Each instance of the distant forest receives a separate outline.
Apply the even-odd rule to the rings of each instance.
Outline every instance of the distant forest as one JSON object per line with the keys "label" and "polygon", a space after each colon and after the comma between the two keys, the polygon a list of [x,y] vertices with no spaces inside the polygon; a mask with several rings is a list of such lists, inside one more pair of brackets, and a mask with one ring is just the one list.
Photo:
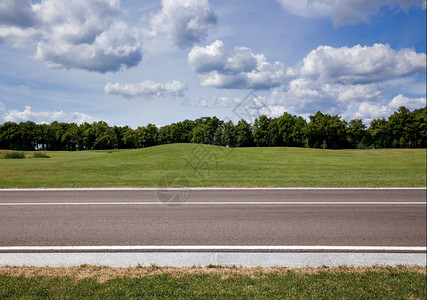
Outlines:
{"label": "distant forest", "polygon": [[242,119],[236,125],[231,121],[226,122],[214,117],[205,117],[194,120],[187,120],[161,127],[150,124],[133,129],[128,126],[117,126],[111,127],[104,121],[82,124],[53,122],[49,124],[36,124],[30,121],[18,123],[7,122],[0,125],[0,149],[21,150],[64,150],[73,151],[80,150],[125,149],[140,148],[173,143],[196,143],[232,147],[276,146],[321,148],[334,149],[355,148],[359,149],[372,148],[425,148],[427,144],[426,119],[426,108],[411,111],[404,107],[400,108],[386,119],[373,119],[368,129],[361,119],[354,119],[348,122],[337,115],[324,114],[320,112],[310,116],[308,123],[303,117],[284,113],[281,117],[273,118],[262,115],[251,124]]}

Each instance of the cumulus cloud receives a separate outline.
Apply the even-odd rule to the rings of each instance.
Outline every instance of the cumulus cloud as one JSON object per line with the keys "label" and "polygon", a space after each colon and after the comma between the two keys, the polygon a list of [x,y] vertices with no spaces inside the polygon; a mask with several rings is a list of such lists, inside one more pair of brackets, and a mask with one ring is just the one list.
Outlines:
{"label": "cumulus cloud", "polygon": [[327,46],[320,46],[316,49],[310,52],[303,60],[303,65],[299,71],[302,76],[325,82],[350,83],[362,83],[383,81],[394,77],[415,74],[421,74],[426,72],[426,53],[417,53],[412,49],[402,49],[398,51],[391,49],[389,44],[375,44],[372,46],[360,46],[335,48]]}
{"label": "cumulus cloud", "polygon": [[131,98],[139,96],[151,98],[155,97],[172,96],[183,96],[183,93],[186,87],[182,82],[175,80],[168,82],[164,83],[160,83],[149,80],[144,80],[143,82],[137,83],[119,84],[121,83],[107,83],[104,88],[104,92],[108,94],[114,94],[119,95],[126,98]]}
{"label": "cumulus cloud", "polygon": [[83,69],[102,73],[119,71],[122,68],[129,68],[138,64],[142,58],[142,52],[135,36],[127,27],[125,23],[120,22],[116,22],[95,38],[91,44],[83,43],[74,44],[66,42],[62,40],[51,40],[48,42],[39,42],[35,58],[43,61],[50,67],[54,68]]}
{"label": "cumulus cloud", "polygon": [[206,86],[219,88],[252,89],[268,89],[282,84],[286,78],[286,71],[284,66],[281,62],[269,63],[263,54],[254,54],[249,48],[243,47],[236,47],[232,50],[225,49],[223,41],[217,40],[211,44],[204,47],[195,46],[188,55],[188,63],[194,72],[198,73],[201,86]]}
{"label": "cumulus cloud", "polygon": [[[276,107],[277,111],[281,105],[285,111],[296,114],[311,114],[319,110],[325,113],[339,114],[343,115],[358,106],[361,102],[374,103],[382,100],[382,95],[386,87],[382,84],[350,85],[346,85],[330,84],[320,85],[316,83],[301,79],[297,79],[290,82],[289,86],[277,88],[272,90],[269,97],[265,103],[270,107]],[[354,114],[347,116],[353,118]]]}
{"label": "cumulus cloud", "polygon": [[9,110],[3,114],[1,118],[3,122],[17,122],[15,123],[24,122],[29,120],[38,123],[50,123],[55,121],[62,122],[71,123],[75,123],[80,124],[86,122],[90,123],[95,122],[99,120],[86,114],[77,112],[71,113],[65,113],[62,111],[53,111],[37,112],[33,111],[30,106],[25,106],[25,108],[23,111],[15,110]]}
{"label": "cumulus cloud", "polygon": [[[198,74],[201,85],[222,88],[247,88],[256,89],[262,87],[271,91],[269,97],[264,98],[265,108],[269,110],[269,114],[275,116],[285,111],[300,115],[309,115],[319,110],[326,113],[339,114],[348,119],[366,115],[368,119],[370,106],[379,115],[385,116],[402,105],[412,109],[419,107],[425,98],[408,98],[401,96],[406,93],[425,96],[425,89],[412,88],[419,85],[426,71],[426,53],[417,53],[412,49],[393,50],[389,45],[377,44],[370,46],[356,45],[352,47],[345,47],[335,48],[327,46],[320,46],[307,54],[303,60],[295,66],[286,68],[279,62],[272,64],[266,61],[264,55],[255,55],[247,48],[237,47],[230,51],[226,49],[220,40],[204,47],[194,47],[188,55],[188,63],[192,70]],[[230,99],[224,99],[213,97],[200,101],[199,105],[222,107],[231,103]],[[265,75],[266,80],[254,81],[255,75]],[[390,95],[403,94],[390,100]]]}
{"label": "cumulus cloud", "polygon": [[390,108],[395,109],[400,108],[398,107],[404,106],[409,109],[411,110],[421,108],[426,106],[426,99],[425,97],[413,98],[408,98],[401,94],[400,94],[395,97],[392,100],[388,105]]}
{"label": "cumulus cloud", "polygon": [[377,0],[373,1],[369,0],[357,0],[359,1],[350,0],[278,0],[284,9],[292,14],[303,17],[312,17],[317,18],[328,17],[332,19],[335,26],[341,26],[349,24],[355,24],[361,22],[368,22],[370,16],[378,14],[381,8],[385,6],[393,9],[394,8],[401,9],[406,11],[412,7],[418,7],[426,10],[426,0]]}
{"label": "cumulus cloud", "polygon": [[[1,0],[0,31],[0,41],[9,43],[13,46],[23,46],[34,42],[38,43],[35,58],[44,62],[50,67],[56,68],[79,69],[104,73],[110,71],[117,71],[123,68],[127,68],[137,65],[142,59],[141,41],[138,30],[130,28],[118,18],[123,14],[119,0],[98,0],[94,1],[78,0],[63,1],[43,0],[39,3],[32,4],[30,0],[17,1]],[[3,18],[3,14],[8,17]]]}
{"label": "cumulus cloud", "polygon": [[411,49],[402,49],[398,51],[391,49],[389,45],[377,44],[371,46],[360,46],[335,48],[327,46],[321,46],[307,54],[302,63],[288,72],[294,76],[288,83],[273,90],[271,100],[274,105],[281,103],[288,106],[297,111],[307,111],[315,109],[321,110],[330,107],[340,112],[353,102],[372,101],[379,99],[388,88],[387,81],[410,76],[415,77],[426,73],[426,53],[417,53]]}
{"label": "cumulus cloud", "polygon": [[355,118],[362,118],[368,122],[375,118],[387,117],[397,110],[400,106],[404,106],[409,109],[412,110],[425,107],[426,105],[426,97],[414,98],[408,98],[401,94],[399,94],[392,99],[388,104],[384,105],[379,104],[375,103],[363,102],[359,105],[358,109],[355,113]]}
{"label": "cumulus cloud", "polygon": [[[270,95],[265,101],[266,105],[274,112],[287,111],[298,115],[311,114],[318,110],[323,112],[341,115],[347,119],[362,118],[367,121],[379,116],[386,117],[400,106],[406,106],[409,110],[425,106],[425,88],[419,93],[420,98],[408,98],[402,95],[406,93],[417,94],[411,86],[411,82],[415,87],[426,72],[426,53],[417,53],[411,49],[402,49],[398,51],[391,49],[389,45],[376,44],[372,46],[361,46],[334,48],[326,46],[321,46],[307,54],[303,60],[293,68],[287,69],[286,73],[287,79],[284,84],[272,89]],[[395,81],[405,81],[404,86],[398,86]],[[401,93],[390,101],[389,95]]]}
{"label": "cumulus cloud", "polygon": [[210,28],[217,23],[217,17],[207,0],[162,0],[162,9],[150,19],[151,29],[148,33],[153,36],[165,36],[177,46],[183,48],[187,47],[204,40],[206,37]]}

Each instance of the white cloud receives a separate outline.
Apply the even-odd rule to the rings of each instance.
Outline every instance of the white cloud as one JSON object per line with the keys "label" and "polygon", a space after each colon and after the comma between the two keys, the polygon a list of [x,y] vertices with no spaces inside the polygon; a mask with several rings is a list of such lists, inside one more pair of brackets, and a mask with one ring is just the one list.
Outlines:
{"label": "white cloud", "polygon": [[404,106],[409,109],[412,110],[425,107],[426,105],[426,98],[424,97],[414,98],[410,98],[406,97],[401,94],[400,94],[395,97],[392,100],[388,105],[389,107],[393,109],[397,109],[401,106]]}
{"label": "white cloud", "polygon": [[104,73],[111,71],[118,71],[122,68],[128,68],[136,65],[142,60],[142,54],[140,50],[140,46],[135,35],[128,29],[126,24],[122,22],[114,22],[111,26],[96,37],[92,44],[83,43],[79,44],[74,44],[59,40],[51,40],[47,43],[43,42],[39,42],[35,58],[43,61],[50,67],[55,68],[82,69]]}
{"label": "white cloud", "polygon": [[357,45],[350,48],[348,47],[335,48],[327,46],[320,46],[316,49],[310,52],[303,60],[303,65],[299,71],[301,76],[306,77],[323,82],[334,82],[346,84],[374,82],[382,81],[390,79],[394,77],[415,74],[423,74],[426,70],[426,53],[416,53],[414,50],[405,48],[398,51],[391,49],[388,44],[375,44],[372,46],[363,46]]}
{"label": "white cloud", "polygon": [[359,106],[356,112],[354,112],[354,117],[361,118],[368,124],[374,119],[383,117],[388,118],[393,112],[397,111],[400,106],[404,106],[410,110],[426,107],[426,97],[414,98],[408,98],[401,94],[395,96],[392,100],[385,105],[383,105],[376,103],[362,102]]}
{"label": "white cloud", "polygon": [[77,112],[71,113],[65,113],[62,111],[52,111],[38,112],[34,112],[30,106],[25,106],[24,111],[10,110],[2,115],[3,122],[17,122],[15,123],[24,122],[29,120],[38,123],[50,123],[55,121],[62,122],[71,123],[73,122],[79,124],[86,122],[90,123],[95,122],[99,120],[86,114]]}
{"label": "white cloud", "polygon": [[269,63],[263,54],[254,54],[249,48],[243,47],[236,47],[230,51],[225,48],[222,41],[217,40],[211,44],[205,47],[195,46],[188,55],[188,63],[194,72],[199,73],[200,85],[221,88],[250,89],[268,89],[283,84],[286,77],[286,71],[284,66],[281,62]]}
{"label": "white cloud", "polygon": [[360,91],[360,94],[354,93],[355,96],[348,99],[348,101],[340,102],[336,99],[334,95],[326,92],[312,97],[305,97],[297,98],[292,92],[275,89],[271,92],[270,98],[265,100],[267,107],[274,113],[273,116],[277,116],[277,114],[284,111],[299,115],[305,115],[312,114],[319,110],[324,113],[335,114],[341,115],[344,119],[349,120],[357,118],[363,119],[364,123],[369,124],[375,118],[388,117],[401,106],[404,106],[410,110],[426,107],[426,97],[412,98],[406,97],[401,94],[387,100],[380,92],[376,91],[375,87],[357,86],[359,87],[349,87],[347,91],[343,88],[344,93],[351,91],[354,92],[358,90],[367,88],[369,91]]}
{"label": "white cloud", "polygon": [[144,80],[143,82],[137,83],[119,84],[121,83],[107,83],[104,88],[104,92],[108,94],[114,94],[119,95],[126,98],[131,98],[139,96],[153,98],[151,97],[174,96],[183,96],[183,92],[186,88],[182,82],[176,80],[169,82],[164,83],[160,83],[149,80]]}
{"label": "white cloud", "polygon": [[33,42],[38,42],[35,58],[44,62],[49,66],[55,68],[80,69],[104,73],[110,71],[117,71],[123,68],[127,68],[137,65],[142,59],[141,41],[138,30],[130,28],[118,19],[123,13],[121,9],[119,0],[98,0],[94,1],[78,0],[63,1],[43,0],[39,3],[33,4],[29,1],[8,1],[2,0],[2,13],[9,17],[0,19],[0,41],[9,43],[13,46],[24,46]]}
{"label": "white cloud", "polygon": [[[375,118],[377,118],[386,117],[390,115],[392,111],[388,105],[373,104],[366,102],[364,102],[360,104],[360,105],[357,112],[355,113],[355,117],[357,118],[361,118],[365,120],[371,120]],[[369,123],[367,122],[365,121],[365,123]]]}
{"label": "white cloud", "polygon": [[[391,49],[389,45],[376,44],[372,46],[360,46],[335,48],[327,46],[321,46],[307,54],[303,61],[289,72],[294,77],[289,82],[273,90],[268,105],[282,106],[294,113],[309,113],[318,110],[323,112],[340,114],[351,113],[353,118],[355,109],[359,107],[361,103],[368,103],[369,105],[385,101],[384,92],[398,92],[396,85],[388,83],[403,78],[415,78],[424,74],[426,70],[426,53],[417,53],[411,49],[402,49],[398,51]],[[365,112],[367,105],[363,105],[361,112]],[[413,92],[405,88],[402,92]]]}
{"label": "white cloud", "polygon": [[162,9],[150,19],[151,29],[152,30],[147,33],[152,36],[165,36],[177,46],[183,48],[191,46],[195,43],[203,41],[206,37],[210,28],[217,23],[217,18],[208,1],[209,0],[162,0]]}
{"label": "white cloud", "polygon": [[[426,72],[426,53],[417,53],[411,49],[392,50],[389,45],[377,44],[370,46],[360,46],[335,48],[327,46],[321,46],[307,54],[303,60],[293,68],[285,68],[279,61],[274,64],[268,63],[263,55],[255,55],[248,48],[238,47],[231,51],[227,50],[221,41],[216,41],[205,47],[194,47],[188,55],[188,63],[192,70],[198,74],[201,85],[223,88],[259,88],[259,83],[263,82],[266,89],[271,89],[270,96],[263,100],[272,115],[277,115],[284,111],[299,115],[311,114],[318,110],[326,113],[339,114],[349,119],[365,115],[369,118],[368,111],[372,105],[372,111],[378,111],[377,115],[385,115],[403,105],[410,109],[414,108],[426,98],[418,98],[410,100],[397,96],[391,101],[388,95],[409,93],[416,95],[425,96],[425,89],[414,89]],[[224,103],[230,103],[219,98],[203,99],[198,105],[222,107]],[[253,80],[256,75],[262,78],[257,81]]]}
{"label": "white cloud", "polygon": [[381,8],[385,6],[392,8],[398,8],[406,11],[412,7],[419,7],[426,10],[426,0],[356,0],[278,0],[284,9],[290,13],[299,16],[304,17],[321,18],[328,17],[332,19],[335,26],[341,26],[349,24],[355,24],[361,22],[369,22],[369,17],[379,13]]}
{"label": "white cloud", "polygon": [[367,100],[374,99],[380,96],[385,88],[382,84],[373,83],[371,84],[360,84],[350,85],[330,84],[326,84],[321,87],[322,91],[327,95],[335,98],[338,103],[346,103],[356,101]]}
{"label": "white cloud", "polygon": [[12,45],[12,46],[17,48],[24,47],[28,44],[28,42],[42,37],[42,33],[38,29],[32,28],[22,28],[14,26],[0,26],[0,43],[5,42]]}

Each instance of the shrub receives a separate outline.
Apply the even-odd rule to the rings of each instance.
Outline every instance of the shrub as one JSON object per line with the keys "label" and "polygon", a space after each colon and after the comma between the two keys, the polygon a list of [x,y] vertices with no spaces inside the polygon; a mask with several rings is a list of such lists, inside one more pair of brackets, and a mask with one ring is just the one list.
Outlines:
{"label": "shrub", "polygon": [[6,152],[8,153],[4,153],[3,155],[5,159],[24,159],[25,157],[25,153],[23,152]]}
{"label": "shrub", "polygon": [[49,156],[44,152],[36,152],[33,154],[33,158],[50,158],[50,156]]}

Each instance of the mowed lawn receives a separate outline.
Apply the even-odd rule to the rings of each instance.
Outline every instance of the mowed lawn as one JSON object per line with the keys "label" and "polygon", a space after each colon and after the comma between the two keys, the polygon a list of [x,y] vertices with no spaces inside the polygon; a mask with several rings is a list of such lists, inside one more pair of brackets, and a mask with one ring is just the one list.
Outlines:
{"label": "mowed lawn", "polygon": [[368,267],[308,268],[298,269],[276,268],[248,268],[209,266],[204,268],[200,267],[176,268],[152,266],[150,267],[114,268],[84,265],[79,267],[59,268],[35,267],[0,267],[0,299],[7,299],[426,299],[426,280],[425,267],[408,267],[404,266],[390,267]]}
{"label": "mowed lawn", "polygon": [[191,144],[173,144],[133,150],[58,152],[46,152],[51,158],[32,158],[33,152],[27,152],[27,159],[2,159],[4,150],[0,151],[0,188],[91,187],[267,187],[426,187],[426,149],[342,150],[331,150],[300,148],[271,147],[267,148],[227,148],[214,146]]}

